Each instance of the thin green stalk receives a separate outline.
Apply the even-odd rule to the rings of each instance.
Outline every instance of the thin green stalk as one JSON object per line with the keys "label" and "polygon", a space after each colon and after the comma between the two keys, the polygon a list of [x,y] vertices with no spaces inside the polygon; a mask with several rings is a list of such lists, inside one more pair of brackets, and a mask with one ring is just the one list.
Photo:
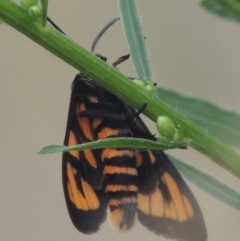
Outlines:
{"label": "thin green stalk", "polygon": [[36,21],[31,18],[26,11],[14,2],[7,0],[0,0],[0,18],[10,25],[36,42],[74,67],[86,74],[104,87],[135,108],[138,109],[145,103],[149,103],[143,113],[145,114],[154,121],[161,115],[167,116],[174,121],[176,125],[180,128],[185,137],[191,138],[192,140],[191,146],[197,150],[208,156],[217,163],[235,175],[240,178],[240,155],[226,145],[206,133],[200,128],[164,104],[152,95],[140,88],[116,70],[97,58],[92,54],[79,46],[67,37],[63,35],[49,25],[43,27],[41,22]]}
{"label": "thin green stalk", "polygon": [[48,0],[41,0],[42,10],[43,8],[42,22],[45,27],[47,20],[47,16],[48,4]]}
{"label": "thin green stalk", "polygon": [[137,72],[139,77],[139,79],[143,80],[147,85],[151,80],[152,82],[152,78],[145,45],[144,37],[141,30],[140,20],[138,14],[135,2],[134,0],[119,0],[119,5],[121,12],[123,25],[127,40],[129,44],[131,55],[131,59],[132,57]]}

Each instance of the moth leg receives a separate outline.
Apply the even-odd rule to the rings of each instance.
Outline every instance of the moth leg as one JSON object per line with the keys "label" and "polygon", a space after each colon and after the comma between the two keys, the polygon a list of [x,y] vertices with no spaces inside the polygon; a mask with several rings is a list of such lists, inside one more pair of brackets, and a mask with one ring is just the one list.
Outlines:
{"label": "moth leg", "polygon": [[116,66],[120,64],[128,59],[129,59],[130,55],[131,54],[127,54],[127,55],[122,56],[115,61],[112,65],[112,66],[116,68]]}

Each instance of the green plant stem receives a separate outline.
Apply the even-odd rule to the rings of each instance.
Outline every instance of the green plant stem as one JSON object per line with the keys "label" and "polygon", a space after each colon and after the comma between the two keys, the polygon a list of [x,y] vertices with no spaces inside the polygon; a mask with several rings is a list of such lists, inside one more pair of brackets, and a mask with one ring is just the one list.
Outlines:
{"label": "green plant stem", "polygon": [[66,36],[63,35],[47,24],[44,28],[41,22],[36,21],[31,18],[26,11],[14,2],[7,0],[0,0],[0,18],[10,25],[30,38],[54,54],[93,79],[107,89],[133,107],[139,109],[145,103],[149,103],[148,104],[143,113],[155,122],[158,116],[162,115],[167,116],[174,121],[177,126],[179,126],[185,137],[191,138],[192,140],[191,146],[197,150],[208,156],[217,163],[235,175],[240,178],[240,155],[229,147],[206,133],[200,128],[164,104],[152,95],[146,92],[133,83],[126,77],[113,68],[97,58],[91,53],[79,46]]}

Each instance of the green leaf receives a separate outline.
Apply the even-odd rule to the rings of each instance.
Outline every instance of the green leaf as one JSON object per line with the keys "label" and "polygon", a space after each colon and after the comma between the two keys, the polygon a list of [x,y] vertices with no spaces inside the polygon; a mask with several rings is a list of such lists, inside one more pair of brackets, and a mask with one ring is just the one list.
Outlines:
{"label": "green leaf", "polygon": [[43,26],[45,26],[47,21],[47,17],[48,5],[48,0],[41,0],[42,8],[42,20]]}
{"label": "green leaf", "polygon": [[130,50],[131,56],[133,60],[135,67],[140,79],[144,81],[146,84],[152,79],[149,62],[145,45],[145,42],[140,23],[136,7],[135,2],[134,0],[119,0],[119,4],[121,13],[121,17],[123,24],[124,29]]}
{"label": "green leaf", "polygon": [[96,149],[105,148],[127,148],[144,150],[148,149],[153,150],[163,150],[177,148],[181,147],[186,146],[187,143],[183,141],[168,143],[161,141],[153,141],[145,139],[135,138],[107,138],[109,139],[100,140],[92,142],[81,144],[74,146],[52,145],[45,146],[41,148],[38,154],[50,154],[58,152],[64,152],[78,150]]}
{"label": "green leaf", "polygon": [[201,3],[201,4],[204,8],[212,13],[224,18],[226,18],[230,20],[238,21],[239,23],[240,19],[240,4],[239,0],[203,0]]}
{"label": "green leaf", "polygon": [[192,166],[174,158],[175,157],[169,156],[171,160],[177,168],[181,174],[183,174],[187,179],[193,183],[198,187],[217,199],[222,202],[229,205],[230,206],[239,210],[240,210],[240,193],[208,174]]}
{"label": "green leaf", "polygon": [[192,121],[200,126],[206,131],[206,135],[209,133],[220,139],[224,142],[231,145],[236,147],[240,147],[240,115],[236,113],[223,109],[211,103],[204,100],[198,99],[200,98],[187,97],[176,92],[161,88],[156,88],[160,99],[182,114],[189,118]]}

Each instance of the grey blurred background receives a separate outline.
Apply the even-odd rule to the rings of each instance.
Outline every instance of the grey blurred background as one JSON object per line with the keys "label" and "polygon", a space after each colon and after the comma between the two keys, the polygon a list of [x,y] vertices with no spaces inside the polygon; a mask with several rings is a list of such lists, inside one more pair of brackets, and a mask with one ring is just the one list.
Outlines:
{"label": "grey blurred background", "polygon": [[[27,241],[100,240],[113,239],[117,241],[133,239],[140,240],[165,240],[164,238],[154,235],[139,224],[126,234],[119,234],[112,230],[107,221],[102,227],[98,234],[86,236],[78,232],[73,226],[68,216],[61,184],[61,154],[38,156],[37,152],[41,146],[48,144],[61,144],[64,136],[70,93],[70,85],[77,71],[12,28],[6,25],[0,25],[0,103],[1,107],[0,116],[1,159],[0,166],[0,241]],[[229,109],[240,112],[239,98],[240,54],[240,26],[235,23],[223,20],[209,14],[200,8],[197,1],[180,0],[176,1],[137,0],[138,7],[147,44],[152,68],[156,81],[160,85],[180,92],[187,95],[196,96],[207,99]],[[117,1],[110,0],[98,1],[75,0],[61,1],[51,0],[49,6],[49,16],[75,41],[88,49],[99,30],[111,19],[119,15]],[[240,240],[240,212],[217,201],[191,184],[189,184],[199,202],[206,220],[210,241]],[[116,58],[129,52],[127,46],[121,24],[119,21],[103,37],[97,47],[97,51],[108,57],[109,62],[113,62]],[[179,157],[205,170],[236,188],[240,190],[240,182],[229,174],[200,154],[191,149],[179,151],[172,151]],[[119,67],[121,72],[129,76],[136,76],[132,62],[128,61]],[[149,121],[152,131],[156,132],[153,124]]]}

